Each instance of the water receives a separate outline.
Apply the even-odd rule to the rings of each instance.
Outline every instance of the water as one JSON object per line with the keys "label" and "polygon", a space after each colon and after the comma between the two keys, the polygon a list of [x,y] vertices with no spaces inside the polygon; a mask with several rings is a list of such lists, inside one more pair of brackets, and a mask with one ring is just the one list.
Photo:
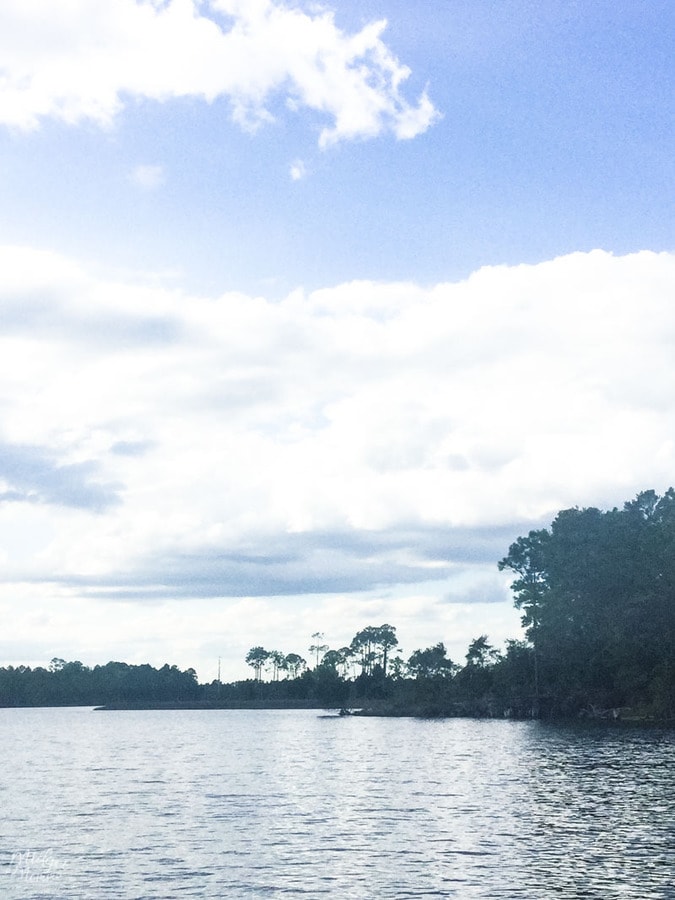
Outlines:
{"label": "water", "polygon": [[0,710],[0,897],[19,900],[223,898],[426,898],[595,898],[599,900],[675,898],[675,733],[657,730],[586,728],[506,721],[329,718],[314,711],[188,711],[98,712],[82,709],[4,710]]}

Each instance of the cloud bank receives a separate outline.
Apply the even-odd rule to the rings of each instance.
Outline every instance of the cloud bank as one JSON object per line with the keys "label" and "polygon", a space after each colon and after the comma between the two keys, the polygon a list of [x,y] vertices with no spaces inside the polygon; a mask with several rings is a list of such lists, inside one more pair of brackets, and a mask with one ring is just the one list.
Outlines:
{"label": "cloud bank", "polygon": [[332,13],[308,4],[308,11],[274,0],[54,0],[47,4],[31,0],[5,0],[0,9],[0,123],[19,129],[35,129],[45,117],[73,124],[88,120],[108,127],[126,104],[137,99],[163,102],[180,97],[194,97],[210,103],[221,97],[229,100],[233,119],[248,130],[274,119],[275,110],[310,110],[329,122],[319,133],[321,148],[343,140],[371,138],[387,130],[400,139],[412,138],[426,130],[439,115],[425,92],[414,104],[406,100],[400,88],[410,73],[381,40],[386,22],[373,22],[354,34],[339,29]]}
{"label": "cloud bank", "polygon": [[[0,539],[22,528],[33,534],[29,556],[4,559],[0,580],[57,584],[77,595],[131,600],[348,593],[437,581],[450,584],[472,572],[484,578],[517,535],[568,505],[619,503],[644,487],[666,488],[675,470],[675,376],[671,356],[675,325],[672,297],[675,255],[645,252],[617,258],[605,252],[579,253],[538,265],[482,269],[463,282],[431,286],[355,282],[309,293],[295,291],[280,302],[232,293],[210,298],[98,278],[72,260],[28,248],[0,247],[0,315],[6,324],[0,336]],[[496,579],[479,592],[482,603],[505,597]]]}

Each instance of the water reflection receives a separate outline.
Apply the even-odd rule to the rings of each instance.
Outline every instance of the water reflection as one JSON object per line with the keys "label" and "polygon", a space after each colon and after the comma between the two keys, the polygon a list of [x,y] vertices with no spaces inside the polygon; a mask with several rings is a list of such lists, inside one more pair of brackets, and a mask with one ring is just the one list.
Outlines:
{"label": "water reflection", "polygon": [[260,897],[417,898],[430,897],[485,898],[668,898],[673,896],[675,820],[673,738],[672,732],[568,727],[502,721],[323,718],[310,711],[190,711],[93,713],[87,710],[0,710],[0,743],[6,764],[0,777],[2,898],[255,898]]}

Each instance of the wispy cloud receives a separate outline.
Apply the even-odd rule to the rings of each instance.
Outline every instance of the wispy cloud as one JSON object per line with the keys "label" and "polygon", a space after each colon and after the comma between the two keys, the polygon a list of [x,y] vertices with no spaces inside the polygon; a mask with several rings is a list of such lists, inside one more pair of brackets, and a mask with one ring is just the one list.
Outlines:
{"label": "wispy cloud", "polygon": [[[307,10],[275,0],[170,0],[162,4],[141,0],[54,0],[45,6],[18,0],[5,0],[0,11],[0,57],[3,61],[3,76],[0,80],[0,122],[21,129],[37,128],[42,118],[51,117],[70,123],[88,120],[109,126],[130,97],[164,101],[189,95],[210,102],[221,96],[230,100],[233,119],[248,130],[274,119],[274,103],[281,98],[287,109],[310,110],[329,121],[319,135],[322,148],[342,140],[373,137],[387,130],[404,140],[424,132],[439,115],[426,94],[411,104],[400,88],[410,73],[381,40],[385,22],[372,23],[356,33],[347,33],[336,24],[333,14],[308,4]],[[156,187],[157,172],[151,167],[141,167],[135,175],[142,187]]]}
{"label": "wispy cloud", "polygon": [[4,490],[0,491],[0,502],[21,502],[46,504],[63,507],[73,507],[100,513],[120,502],[119,485],[105,484],[98,480],[99,464],[91,460],[74,463],[60,461],[56,453],[49,449],[37,446],[0,443],[0,483],[5,485]]}
{"label": "wispy cloud", "polygon": [[165,183],[165,173],[163,167],[159,165],[138,165],[132,171],[129,176],[132,183],[144,190],[151,191],[158,189]]}

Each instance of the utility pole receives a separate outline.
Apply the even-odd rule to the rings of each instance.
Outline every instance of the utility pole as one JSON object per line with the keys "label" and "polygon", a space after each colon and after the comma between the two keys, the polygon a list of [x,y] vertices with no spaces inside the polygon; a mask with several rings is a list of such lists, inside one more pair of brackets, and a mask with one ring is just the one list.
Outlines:
{"label": "utility pole", "polygon": [[218,684],[221,684],[221,658],[219,655],[218,660],[218,674],[217,678]]}

